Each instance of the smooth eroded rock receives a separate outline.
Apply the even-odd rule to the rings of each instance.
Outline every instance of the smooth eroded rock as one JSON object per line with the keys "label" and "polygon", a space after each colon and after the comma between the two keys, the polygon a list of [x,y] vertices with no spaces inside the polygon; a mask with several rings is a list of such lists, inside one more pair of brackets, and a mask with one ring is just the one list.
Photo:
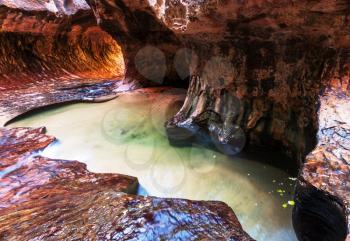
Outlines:
{"label": "smooth eroded rock", "polygon": [[167,199],[152,197],[135,196],[138,183],[136,178],[119,174],[101,174],[91,173],[86,169],[86,165],[76,161],[54,160],[36,155],[37,152],[54,142],[55,138],[44,134],[45,128],[19,128],[7,129],[2,128],[0,132],[0,140],[1,144],[0,153],[0,238],[6,240],[31,240],[35,239],[54,240],[195,240],[203,239],[208,240],[233,240],[242,241],[253,240],[243,230],[232,209],[222,202],[194,201],[179,199]]}

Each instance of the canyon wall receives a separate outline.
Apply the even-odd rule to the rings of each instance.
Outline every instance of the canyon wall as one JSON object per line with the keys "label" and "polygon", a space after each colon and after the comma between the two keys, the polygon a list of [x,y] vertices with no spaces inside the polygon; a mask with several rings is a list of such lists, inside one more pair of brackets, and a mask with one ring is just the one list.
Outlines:
{"label": "canyon wall", "polygon": [[[171,36],[171,45],[177,44],[176,37],[181,43],[174,58],[182,51],[185,55],[184,62],[189,63],[190,83],[186,100],[182,109],[166,125],[170,141],[176,144],[183,142],[203,140],[204,135],[219,149],[229,154],[233,154],[241,150],[245,141],[252,145],[281,151],[293,158],[301,168],[296,196],[297,204],[294,217],[295,226],[299,240],[344,240],[349,232],[349,189],[350,164],[348,143],[349,118],[337,115],[338,111],[344,111],[344,103],[348,103],[349,85],[349,31],[348,27],[350,7],[348,1],[276,1],[272,0],[250,1],[227,0],[217,1],[190,1],[186,0],[162,1],[112,1],[101,0],[88,2],[94,10],[102,28],[113,35],[112,29],[121,29],[127,35],[129,44],[145,37],[133,24],[141,27],[143,22],[151,31],[147,31],[146,40],[159,35],[158,31],[164,31],[163,36]],[[165,46],[167,38],[157,38],[157,42],[145,41],[145,44]],[[332,135],[322,133],[323,128],[334,128]],[[320,120],[328,118],[326,125]],[[343,136],[335,141],[335,136]],[[332,127],[327,125],[333,123]]]}
{"label": "canyon wall", "polygon": [[72,101],[93,101],[104,98],[114,96],[118,88],[122,86],[122,80],[124,76],[124,61],[120,47],[114,39],[97,25],[95,17],[88,5],[84,2],[74,2],[70,4],[58,1],[45,3],[40,1],[0,1],[0,99],[1,103],[0,112],[0,124],[3,125],[13,118],[36,108],[53,104]]}
{"label": "canyon wall", "polygon": [[[180,112],[166,123],[169,140],[176,144],[202,140],[205,136],[215,147],[228,154],[233,154],[241,150],[245,143],[283,152],[292,158],[301,169],[296,194],[295,225],[299,240],[344,240],[349,230],[350,204],[349,200],[350,180],[348,135],[350,119],[345,114],[349,98],[349,20],[350,4],[345,0],[334,1],[324,0],[311,1],[261,0],[242,1],[238,0],[199,1],[195,0],[91,0],[86,3],[78,1],[50,1],[44,4],[38,1],[18,2],[5,1],[1,7],[1,44],[4,52],[0,60],[3,64],[2,71],[2,89],[10,88],[15,83],[26,83],[27,77],[10,77],[11,73],[19,72],[33,76],[56,74],[56,66],[59,72],[68,72],[68,83],[74,83],[73,79],[78,79],[80,91],[86,78],[95,80],[118,76],[116,55],[123,55],[126,69],[123,83],[136,87],[159,85],[185,86],[190,81],[187,98]],[[34,104],[11,113],[12,105],[6,104],[2,112],[12,117],[33,108],[39,104]],[[101,95],[113,95],[120,85],[116,84]],[[78,98],[89,94],[89,88]],[[39,82],[28,80],[37,87]],[[47,97],[39,106],[49,102]],[[59,102],[60,95],[52,102]],[[324,210],[333,215],[324,215]],[[37,99],[30,98],[32,104]],[[76,91],[77,82],[73,86]]]}
{"label": "canyon wall", "polygon": [[[187,104],[173,120],[169,122],[169,128],[179,127],[180,122],[190,123],[205,111],[215,110],[223,120],[236,123],[246,132],[250,144],[280,147],[301,163],[304,157],[316,144],[318,98],[321,91],[329,85],[336,86],[346,91],[348,87],[348,45],[346,30],[348,5],[343,1],[332,4],[327,1],[316,1],[305,4],[301,1],[248,1],[243,3],[239,1],[90,1],[102,28],[117,39],[125,40],[125,49],[140,50],[139,41],[144,46],[153,45],[170,58],[181,54],[186,55],[183,59],[189,66],[191,82],[199,81],[198,93],[192,94],[199,97],[200,101],[188,99]],[[240,110],[227,117],[227,107],[220,111],[217,102],[223,98],[223,94],[239,100]],[[139,79],[132,73],[139,72],[132,64],[128,69],[127,79]],[[134,52],[129,58],[125,55],[128,62],[134,62]],[[177,65],[172,58],[167,65]],[[166,68],[173,70],[174,66]],[[190,88],[189,92],[196,91]],[[175,50],[176,54],[170,54]]]}
{"label": "canyon wall", "polygon": [[[10,129],[0,128],[0,178],[2,183],[0,193],[0,239],[17,240],[43,239],[48,240],[84,240],[88,239],[119,240],[150,240],[201,239],[254,241],[243,229],[231,208],[222,202],[196,201],[137,196],[138,183],[136,178],[118,174],[97,174],[89,172],[84,164],[77,161],[55,160],[40,156],[38,152],[54,142],[55,138],[44,134],[45,128],[16,128]],[[166,84],[165,73],[154,82],[152,75],[147,78],[124,78],[125,70],[123,53],[128,52],[122,43],[122,49],[112,36],[98,27],[94,13],[84,1],[0,1],[0,49],[1,53],[0,62],[0,124],[4,125],[10,120],[24,113],[37,108],[58,103],[77,101],[104,101],[116,97],[119,92],[147,85],[155,85]],[[139,69],[148,68],[141,55]]]}
{"label": "canyon wall", "polygon": [[13,9],[5,6],[1,6],[0,11],[0,33],[1,43],[0,48],[1,52],[0,63],[1,81],[6,81],[7,83],[4,88],[11,89],[13,84],[15,89],[20,84],[24,86],[36,81],[53,78],[59,80],[79,78],[96,79],[103,78],[107,79],[118,78],[122,78],[124,73],[123,59],[121,53],[120,47],[112,37],[96,25],[95,18],[90,9],[77,9],[73,15],[59,15],[46,9],[36,9],[28,3],[30,10],[24,11],[20,9]]}

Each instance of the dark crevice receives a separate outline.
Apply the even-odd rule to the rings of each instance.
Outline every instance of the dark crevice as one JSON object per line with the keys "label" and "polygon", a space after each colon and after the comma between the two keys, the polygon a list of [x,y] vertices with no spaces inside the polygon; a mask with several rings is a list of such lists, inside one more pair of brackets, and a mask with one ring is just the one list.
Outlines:
{"label": "dark crevice", "polygon": [[296,205],[293,211],[293,225],[296,231],[297,236],[300,241],[344,241],[347,235],[347,231],[345,208],[341,201],[332,196],[327,194],[323,191],[319,190],[303,181],[299,181],[297,186],[295,195]]}

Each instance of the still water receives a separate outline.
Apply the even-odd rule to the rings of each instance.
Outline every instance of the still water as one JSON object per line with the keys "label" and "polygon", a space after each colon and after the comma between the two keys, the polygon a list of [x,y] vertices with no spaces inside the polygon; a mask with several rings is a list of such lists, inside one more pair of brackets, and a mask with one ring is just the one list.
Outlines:
{"label": "still water", "polygon": [[235,157],[228,157],[215,151],[195,145],[187,147],[176,147],[170,146],[165,134],[164,122],[178,110],[184,97],[184,90],[174,89],[144,89],[122,94],[117,98],[109,102],[94,104],[71,104],[63,106],[47,108],[27,115],[13,122],[9,127],[35,127],[46,126],[49,134],[57,137],[58,142],[52,145],[41,154],[47,157],[72,160],[78,160],[87,164],[89,170],[94,172],[121,173],[138,177],[141,187],[138,194],[165,197],[171,197],[201,200],[218,200],[226,202],[236,213],[245,230],[254,238],[260,241],[295,241],[296,239],[291,225],[292,193],[295,181],[290,175],[274,167],[253,160]]}

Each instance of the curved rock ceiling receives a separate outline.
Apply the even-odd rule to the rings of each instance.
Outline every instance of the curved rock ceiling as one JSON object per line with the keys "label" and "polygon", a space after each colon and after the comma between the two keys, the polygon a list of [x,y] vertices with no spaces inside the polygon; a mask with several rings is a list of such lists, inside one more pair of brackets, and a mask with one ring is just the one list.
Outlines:
{"label": "curved rock ceiling", "polygon": [[[70,100],[83,100],[92,87],[94,95],[87,99],[95,100],[103,96],[112,96],[120,89],[142,86],[161,85],[185,86],[190,80],[190,86],[185,104],[178,114],[166,124],[170,140],[178,138],[171,133],[190,133],[191,137],[204,134],[215,137],[223,147],[235,145],[236,127],[241,128],[249,145],[280,150],[293,158],[301,168],[297,190],[294,217],[295,228],[300,240],[322,240],[343,241],[350,230],[350,146],[350,122],[348,106],[350,98],[349,69],[349,49],[350,45],[349,22],[350,4],[345,0],[334,1],[324,0],[311,1],[291,0],[221,0],[217,1],[175,0],[121,0],[59,1],[2,1],[0,11],[1,37],[0,48],[3,52],[1,59],[2,89],[14,88],[14,94],[2,94],[1,115],[4,123],[15,116],[38,106]],[[17,109],[11,104],[21,96],[28,96],[22,86],[27,81],[44,100],[38,103],[31,97]],[[63,76],[68,84],[57,91],[56,98],[46,97],[53,89],[36,87],[43,83],[60,82],[55,76]],[[125,80],[111,83],[108,87],[99,84],[102,79],[116,79],[124,72],[116,67],[122,55],[125,61]],[[61,98],[62,90],[75,90],[85,88],[82,95],[66,94],[75,98]],[[176,59],[179,54],[185,53],[182,63],[187,70],[180,73]],[[239,105],[237,111],[227,111],[232,105],[238,99]],[[83,79],[90,78],[88,87]],[[159,60],[162,66],[151,64]],[[38,73],[45,77],[37,80]],[[156,52],[154,58],[147,58]],[[10,75],[16,72],[16,78]],[[123,84],[131,86],[121,88]]]}

